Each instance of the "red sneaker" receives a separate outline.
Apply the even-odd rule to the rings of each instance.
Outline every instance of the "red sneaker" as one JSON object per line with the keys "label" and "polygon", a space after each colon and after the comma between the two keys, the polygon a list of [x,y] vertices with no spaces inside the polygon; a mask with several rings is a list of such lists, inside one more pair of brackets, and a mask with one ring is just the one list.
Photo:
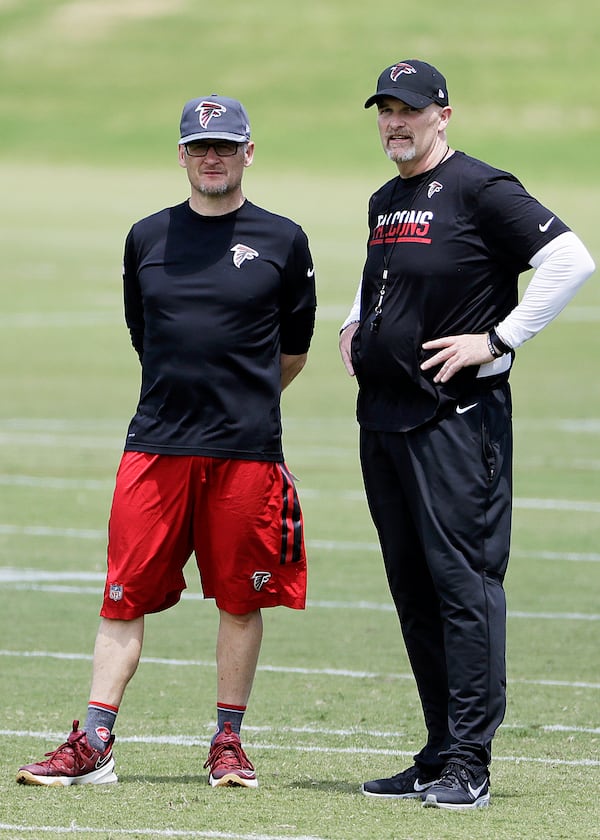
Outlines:
{"label": "red sneaker", "polygon": [[242,747],[239,735],[232,732],[230,723],[226,722],[223,729],[215,738],[210,749],[208,758],[204,765],[205,768],[210,768],[209,782],[210,786],[239,786],[253,788],[258,788],[258,781],[252,764],[246,755]]}
{"label": "red sneaker", "polygon": [[88,744],[86,732],[78,730],[79,721],[74,719],[72,731],[69,735],[67,741],[52,752],[46,753],[48,759],[37,763],[24,766],[19,769],[16,779],[20,784],[55,786],[67,786],[77,784],[101,784],[119,781],[113,769],[115,765],[112,749],[114,735],[110,739],[105,750],[101,752],[94,749]]}

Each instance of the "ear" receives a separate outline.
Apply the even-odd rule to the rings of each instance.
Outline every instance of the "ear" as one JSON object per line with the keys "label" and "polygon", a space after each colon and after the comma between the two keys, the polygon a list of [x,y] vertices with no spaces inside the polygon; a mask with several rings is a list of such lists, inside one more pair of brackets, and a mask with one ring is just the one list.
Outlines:
{"label": "ear", "polygon": [[253,161],[255,145],[253,141],[249,141],[244,155],[244,166],[247,167],[251,166]]}
{"label": "ear", "polygon": [[186,153],[184,145],[178,145],[178,162],[181,167],[186,168]]}
{"label": "ear", "polygon": [[450,120],[452,113],[452,108],[449,106],[444,106],[440,112],[440,127],[439,125],[440,130],[445,130]]}

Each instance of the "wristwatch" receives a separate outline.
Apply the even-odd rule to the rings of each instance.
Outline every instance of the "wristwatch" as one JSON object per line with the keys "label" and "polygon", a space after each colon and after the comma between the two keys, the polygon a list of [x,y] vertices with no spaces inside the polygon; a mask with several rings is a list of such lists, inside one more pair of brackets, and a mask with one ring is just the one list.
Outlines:
{"label": "wristwatch", "polygon": [[503,355],[511,352],[512,348],[511,348],[503,342],[496,332],[495,328],[492,328],[487,335],[487,342],[489,351],[493,358],[498,358]]}

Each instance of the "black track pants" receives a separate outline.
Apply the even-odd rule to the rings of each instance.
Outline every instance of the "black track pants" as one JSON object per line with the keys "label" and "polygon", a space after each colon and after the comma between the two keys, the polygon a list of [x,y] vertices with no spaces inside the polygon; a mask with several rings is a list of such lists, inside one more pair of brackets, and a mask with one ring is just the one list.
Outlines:
{"label": "black track pants", "polygon": [[428,735],[427,744],[416,758],[421,764],[440,765],[451,755],[490,763],[492,738],[505,712],[505,643],[506,611],[503,581],[509,554],[512,498],[512,436],[510,387],[506,384],[494,390],[474,396],[438,422],[403,434],[361,430],[361,461],[369,508],[380,539],[387,576],[422,704]]}

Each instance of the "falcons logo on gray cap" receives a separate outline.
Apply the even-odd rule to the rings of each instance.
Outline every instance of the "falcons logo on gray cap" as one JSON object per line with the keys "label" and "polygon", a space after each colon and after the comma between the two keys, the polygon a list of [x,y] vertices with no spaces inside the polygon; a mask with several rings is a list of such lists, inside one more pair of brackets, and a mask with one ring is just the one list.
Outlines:
{"label": "falcons logo on gray cap", "polygon": [[225,113],[227,109],[220,103],[208,101],[203,101],[196,107],[195,111],[199,113],[199,122],[202,128],[206,129],[210,121],[214,117],[218,117]]}

